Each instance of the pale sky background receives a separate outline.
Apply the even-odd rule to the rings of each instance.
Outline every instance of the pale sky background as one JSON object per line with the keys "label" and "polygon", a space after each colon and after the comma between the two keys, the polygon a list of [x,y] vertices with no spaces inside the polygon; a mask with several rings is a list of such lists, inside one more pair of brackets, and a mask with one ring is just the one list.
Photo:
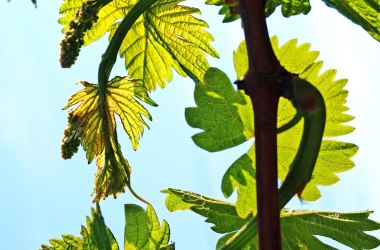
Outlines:
{"label": "pale sky background", "polygon": [[[61,27],[57,22],[60,1],[39,1],[37,10],[29,1],[12,0],[10,4],[4,0],[0,4],[1,37],[0,42],[0,118],[0,198],[0,241],[1,249],[14,250],[38,249],[41,243],[47,243],[50,238],[59,237],[63,234],[79,235],[80,227],[90,213],[95,165],[88,166],[82,149],[69,161],[62,160],[60,156],[61,137],[66,124],[67,113],[61,110],[68,98],[80,88],[74,84],[81,80],[95,82],[101,54],[106,50],[106,38],[83,49],[78,61],[71,69],[61,69],[59,63],[59,43],[62,38]],[[293,17],[289,19],[283,18],[279,10],[269,19],[269,28],[271,35],[278,35],[281,44],[292,38],[312,43],[312,49],[321,51],[319,59],[325,61],[325,67],[338,69],[338,78],[349,78],[347,88],[350,93],[348,99],[349,113],[357,118],[351,123],[357,130],[343,139],[357,144],[360,148],[354,159],[357,166],[351,171],[339,175],[342,181],[332,187],[322,187],[323,198],[315,203],[304,203],[294,200],[291,205],[303,209],[333,210],[346,212],[370,209],[375,210],[371,218],[380,222],[380,202],[377,195],[380,188],[378,165],[380,136],[378,132],[379,112],[378,59],[380,55],[379,43],[361,29],[318,0],[312,0],[312,9],[309,15]],[[163,90],[158,90],[150,95],[160,107],[149,109],[153,117],[150,130],[145,132],[138,151],[132,151],[125,135],[121,137],[123,149],[133,168],[132,184],[136,191],[152,203],[160,220],[167,219],[172,230],[171,239],[179,250],[201,249],[214,249],[219,235],[213,232],[203,218],[191,212],[168,213],[164,204],[165,197],[159,190],[171,187],[189,190],[213,197],[223,199],[220,187],[222,177],[227,168],[249,147],[249,143],[236,148],[217,153],[209,153],[196,147],[190,137],[198,131],[186,125],[183,108],[194,106],[193,95],[194,84],[190,80],[178,76]],[[244,37],[238,21],[230,24],[222,24],[217,7],[205,7],[200,0],[203,17],[209,24],[216,41],[214,45],[221,55],[221,60],[211,59],[210,64],[225,71],[231,79],[235,80],[232,58],[232,52]],[[115,235],[122,250],[124,221],[123,204],[132,203],[143,205],[129,195],[122,195],[116,200],[110,198],[100,204],[107,224]],[[126,75],[120,59],[112,74]]]}

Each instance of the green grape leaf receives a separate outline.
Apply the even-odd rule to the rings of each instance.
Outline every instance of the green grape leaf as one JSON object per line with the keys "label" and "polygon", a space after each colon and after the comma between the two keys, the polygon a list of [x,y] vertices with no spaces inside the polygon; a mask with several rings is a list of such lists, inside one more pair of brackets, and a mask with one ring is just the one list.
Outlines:
{"label": "green grape leaf", "polygon": [[[156,105],[153,100],[149,98],[145,89],[142,85],[140,81],[132,80],[125,77],[121,77],[117,76],[107,83],[105,98],[105,104],[101,105],[98,85],[85,82],[79,82],[85,87],[70,98],[64,109],[67,109],[77,104],[79,104],[73,112],[73,116],[77,117],[78,131],[83,140],[83,144],[89,164],[93,160],[94,156],[97,156],[103,152],[105,139],[106,135],[101,132],[103,122],[109,125],[109,132],[108,136],[112,137],[116,124],[114,113],[118,115],[121,120],[124,129],[127,133],[134,149],[136,150],[138,146],[138,141],[141,137],[144,131],[144,126],[149,127],[142,117],[144,116],[151,120],[151,117],[147,110],[137,100],[141,100],[155,107]],[[105,114],[102,118],[101,114],[104,112]],[[106,120],[102,119],[106,116]]]}
{"label": "green grape leaf", "polygon": [[235,207],[233,204],[211,198],[192,192],[170,188],[162,191],[163,193],[167,194],[165,203],[168,210],[172,212],[180,210],[191,210],[196,213],[202,216],[207,218],[205,222],[213,223],[212,229],[218,233],[224,233],[234,231],[239,229],[246,223],[249,218],[245,220],[241,219],[237,214]]}
{"label": "green grape leaf", "polygon": [[380,240],[364,232],[371,231],[380,229],[380,224],[367,218],[373,212],[369,211],[346,213],[311,211],[285,210],[281,216],[282,238],[282,242],[285,249],[334,249],[336,249],[319,240],[316,236],[323,236],[334,240],[352,249],[376,249],[380,244]]}
{"label": "green grape leaf", "polygon": [[50,242],[51,246],[44,244],[41,246],[43,250],[67,250],[71,249],[92,250],[118,250],[119,248],[115,238],[112,233],[106,225],[102,216],[99,204],[97,204],[96,209],[91,208],[91,218],[87,216],[86,222],[86,226],[81,226],[81,233],[82,237],[76,237],[72,235],[63,235],[61,239],[52,239],[48,242]]}
{"label": "green grape leaf", "polygon": [[[353,119],[353,117],[345,113],[349,109],[345,106],[346,98],[348,93],[344,88],[347,82],[346,79],[338,80],[334,81],[336,70],[328,70],[321,75],[322,62],[314,62],[320,53],[310,50],[310,44],[305,44],[298,46],[296,40],[291,40],[279,48],[277,37],[273,37],[271,40],[275,52],[280,62],[287,70],[300,76],[316,86],[324,97],[327,112],[326,125],[324,134],[324,138],[312,178],[302,193],[301,199],[312,201],[319,199],[321,195],[316,185],[331,185],[335,183],[339,180],[335,173],[346,171],[354,167],[354,163],[349,159],[354,156],[357,151],[357,146],[350,143],[328,140],[325,138],[339,136],[348,134],[353,131],[353,127],[345,124]],[[284,180],[288,172],[288,168],[296,153],[301,139],[302,123],[278,135],[278,153],[279,179]],[[288,100],[281,99],[278,108],[278,127],[284,125],[294,116],[296,111]],[[244,55],[242,51],[235,55]],[[245,48],[243,45],[238,48]],[[244,70],[239,69],[240,73]],[[254,155],[250,156],[253,160]]]}
{"label": "green grape leaf", "polygon": [[150,99],[145,89],[140,81],[132,80],[125,77],[119,77],[117,76],[106,84],[105,94],[102,101],[100,94],[98,85],[85,82],[80,83],[85,87],[70,98],[64,109],[76,106],[72,113],[72,128],[81,139],[89,164],[96,156],[98,169],[95,180],[95,191],[96,195],[94,201],[105,198],[111,193],[115,196],[124,191],[125,183],[130,171],[130,167],[127,161],[122,155],[117,139],[115,113],[119,116],[124,129],[127,133],[134,149],[136,150],[138,145],[138,141],[141,137],[144,130],[144,126],[149,127],[142,117],[152,119],[145,107],[138,102],[138,99],[153,106],[157,105]]}
{"label": "green grape leaf", "polygon": [[230,197],[236,188],[238,196],[236,204],[236,209],[238,216],[245,219],[248,215],[256,212],[256,182],[255,159],[253,156],[255,155],[255,148],[253,144],[247,153],[242,156],[238,159],[231,165],[223,176],[221,189],[225,197]]}
{"label": "green grape leaf", "polygon": [[63,236],[62,234],[62,239],[56,239],[58,238],[50,239],[49,241],[50,245],[42,244],[41,247],[42,250],[63,250],[74,249],[78,249],[79,247],[82,243],[82,239],[78,237],[72,236],[74,235],[65,234]]}
{"label": "green grape leaf", "polygon": [[211,152],[226,149],[240,144],[253,137],[253,121],[251,101],[242,91],[236,91],[228,78],[223,72],[215,68],[211,68],[206,72],[203,83],[198,83],[195,88],[194,96],[197,107],[193,108],[187,108],[185,114],[187,122],[190,126],[203,129],[205,131],[192,136],[194,142],[200,147]]}
{"label": "green grape leaf", "polygon": [[349,19],[353,22],[359,25],[371,35],[375,39],[380,42],[380,19],[379,15],[380,11],[380,4],[378,0],[348,0],[344,1],[336,0],[322,0],[326,5],[339,11],[343,15]]}
{"label": "green grape leaf", "polygon": [[[281,226],[282,248],[285,250],[302,249],[309,250],[320,249],[318,250],[337,249],[319,240],[318,236],[323,236],[336,241],[352,249],[376,249],[380,244],[380,240],[364,232],[368,231],[372,231],[380,229],[380,224],[367,218],[373,212],[369,211],[344,213],[318,211],[292,210],[285,209],[281,213]],[[235,232],[224,235],[219,240],[216,248],[218,249],[224,245],[229,238],[233,236]],[[257,236],[242,250],[254,250],[258,249]]]}
{"label": "green grape leaf", "polygon": [[225,23],[234,21],[240,18],[240,16],[238,6],[238,1],[236,0],[206,0],[205,4],[209,5],[222,6],[219,12],[220,15],[224,15],[223,23],[224,22]]}
{"label": "green grape leaf", "polygon": [[[327,138],[350,134],[354,128],[346,124],[354,118],[344,113],[349,109],[345,106],[347,91],[343,89],[348,80],[335,80],[336,70],[328,70],[322,74],[319,73],[323,62],[314,62],[320,53],[310,50],[310,44],[305,44],[298,46],[296,40],[292,40],[280,47],[276,37],[271,39],[274,50],[282,65],[292,73],[298,74],[316,86],[324,97],[327,111],[327,118],[323,141],[316,166],[311,180],[302,193],[301,199],[312,201],[319,199],[321,195],[317,187],[319,185],[327,186],[336,183],[339,179],[336,174],[350,169],[355,165],[350,159],[357,151],[357,146],[350,143],[328,140]],[[227,77],[217,69],[211,69],[206,73],[204,84],[197,84],[195,91],[196,108],[190,108],[186,110],[186,118],[190,126],[204,130],[193,137],[195,144],[209,151],[222,150],[239,144],[249,139],[254,135],[253,122],[253,113],[249,97],[245,96],[243,92],[235,91]],[[255,190],[255,158],[254,145],[250,150],[231,165],[225,174],[222,181],[222,191],[227,198],[237,189],[238,194],[236,210],[239,216],[243,218],[256,211],[256,201],[252,190]],[[285,132],[278,135],[278,145],[279,179],[284,180],[287,174],[291,163],[297,151],[301,138],[302,122]],[[281,98],[278,110],[278,128],[291,120],[296,112],[290,101]],[[247,56],[245,47],[242,43],[234,54],[235,66],[238,79],[242,78],[247,70],[248,65],[245,60]],[[232,99],[236,96],[242,96],[240,100],[245,100],[246,106],[243,102]]]}
{"label": "green grape leaf", "polygon": [[[141,79],[145,87],[150,91],[154,90],[157,84],[163,88],[167,82],[172,80],[172,67],[181,75],[188,75],[196,81],[202,80],[204,74],[209,67],[206,58],[206,53],[215,57],[219,57],[215,49],[211,46],[210,42],[214,40],[211,34],[204,30],[208,25],[203,21],[194,17],[193,14],[201,14],[197,8],[190,7],[179,5],[184,0],[162,0],[152,5],[136,22],[132,27],[126,36],[120,49],[120,55],[125,58],[125,64],[129,74],[134,79]],[[132,9],[138,0],[127,0],[125,1],[113,1],[100,9],[98,15],[99,19],[85,35],[84,42],[87,45],[103,36],[106,32],[110,32],[110,37],[112,37],[122,18]],[[65,0],[61,6],[60,13],[64,16],[58,20],[64,27],[63,31],[67,30],[72,19],[74,19],[77,11],[86,0]]]}
{"label": "green grape leaf", "polygon": [[308,14],[311,9],[310,3],[309,0],[271,0],[267,1],[266,6],[267,15],[269,15],[274,12],[274,11],[277,7],[277,6],[281,5],[281,9],[283,16],[288,17],[295,15],[302,14]]}
{"label": "green grape leaf", "polygon": [[[174,250],[174,243],[169,243],[170,233],[170,229],[168,224],[164,219],[161,226],[160,225],[156,213],[150,204],[145,212],[143,208],[133,204],[125,204],[125,218],[126,222],[125,226],[124,245],[124,249],[133,250]],[[96,209],[91,208],[91,217],[86,217],[86,226],[81,227],[81,237],[77,237],[67,234],[62,236],[62,239],[52,239],[49,241],[50,245],[43,244],[41,250],[67,250],[71,249],[86,250],[118,250],[119,247],[111,231],[106,225],[102,216],[99,204],[97,202]]]}
{"label": "green grape leaf", "polygon": [[146,211],[142,208],[136,205],[132,204],[125,204],[125,219],[126,221],[124,239],[124,249],[133,250],[145,250],[168,249],[174,249],[174,244],[169,244],[170,230],[168,223],[164,220],[163,220],[161,227],[158,219],[153,207],[149,205]]}
{"label": "green grape leaf", "polygon": [[[372,231],[380,229],[380,224],[367,218],[373,212],[369,211],[346,213],[283,209],[281,212],[282,244],[284,250],[303,249],[335,249],[319,240],[316,236],[323,236],[337,241],[346,246],[356,249],[374,249],[380,245],[380,241],[374,237],[365,233],[367,231]],[[236,212],[235,205],[224,201],[211,198],[192,192],[169,188],[161,192],[167,194],[166,201],[166,206],[170,212],[181,210],[190,210],[206,218],[206,222],[213,223],[212,229],[220,234],[227,233],[217,242],[217,250],[244,225],[252,216],[242,219]],[[256,238],[243,250],[254,250],[258,249]]]}
{"label": "green grape leaf", "polygon": [[[309,0],[266,0],[265,12],[267,17],[273,13],[277,7],[281,5],[281,9],[283,16],[288,17],[295,15],[302,14],[308,14],[311,9]],[[219,12],[220,15],[224,15],[223,22],[231,22],[236,20],[240,18],[238,1],[234,0],[206,0],[206,4],[218,6],[222,6]]]}

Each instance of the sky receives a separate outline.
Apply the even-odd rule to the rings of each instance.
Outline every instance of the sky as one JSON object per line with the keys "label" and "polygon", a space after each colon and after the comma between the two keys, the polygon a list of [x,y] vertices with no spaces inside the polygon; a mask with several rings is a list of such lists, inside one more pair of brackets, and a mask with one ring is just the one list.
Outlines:
{"label": "sky", "polygon": [[[0,221],[0,242],[2,249],[19,250],[38,249],[41,244],[66,233],[79,235],[80,227],[90,213],[95,165],[88,165],[82,149],[69,161],[60,158],[60,147],[63,130],[66,126],[67,113],[61,110],[70,96],[81,88],[74,83],[83,80],[96,83],[98,64],[107,44],[106,38],[84,48],[76,64],[70,69],[61,69],[59,63],[59,43],[62,38],[61,27],[57,22],[61,1],[39,1],[37,10],[29,1],[0,1],[0,23],[1,27],[0,52],[0,174]],[[337,78],[349,78],[347,86],[349,113],[357,118],[349,124],[357,128],[353,134],[338,139],[353,142],[359,146],[359,152],[353,159],[357,166],[352,170],[338,175],[342,181],[331,187],[321,187],[323,196],[318,202],[306,203],[294,199],[289,206],[304,209],[313,209],[350,212],[370,209],[375,211],[371,218],[380,222],[380,202],[377,196],[380,188],[378,163],[380,136],[378,132],[379,114],[378,60],[380,53],[378,43],[363,30],[326,6],[321,1],[311,0],[312,9],[308,16],[303,15],[287,19],[277,10],[268,20],[270,35],[277,35],[281,45],[291,38],[298,38],[299,42],[310,42],[313,49],[321,52],[319,59],[325,61],[325,69],[334,68],[338,70]],[[120,136],[125,155],[133,167],[133,185],[135,190],[153,204],[160,220],[167,220],[171,228],[171,239],[179,250],[202,249],[214,249],[219,235],[213,232],[203,218],[191,212],[168,212],[164,206],[165,196],[159,191],[169,187],[189,190],[220,199],[224,199],[220,189],[221,179],[227,168],[248,149],[250,143],[218,153],[209,153],[198,148],[191,140],[191,136],[199,131],[186,125],[184,108],[194,106],[193,95],[194,84],[190,80],[176,75],[165,89],[156,91],[150,95],[160,107],[149,109],[154,121],[149,123],[150,129],[145,132],[137,152],[133,151],[126,136]],[[240,21],[229,24],[221,24],[222,17],[217,15],[219,8],[210,6],[198,5],[196,0],[184,2],[199,6],[215,38],[214,46],[221,55],[221,59],[210,59],[210,64],[225,71],[232,80],[236,78],[233,67],[232,52],[243,39]],[[123,204],[132,203],[143,205],[127,194],[123,194],[117,200],[110,198],[100,203],[107,224],[122,247],[124,221]],[[122,60],[118,60],[112,75],[126,75]]]}

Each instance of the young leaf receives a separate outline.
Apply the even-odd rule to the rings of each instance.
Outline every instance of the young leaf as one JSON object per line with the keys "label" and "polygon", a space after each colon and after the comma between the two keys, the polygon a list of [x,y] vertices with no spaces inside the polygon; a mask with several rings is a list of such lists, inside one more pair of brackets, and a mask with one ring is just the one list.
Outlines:
{"label": "young leaf", "polygon": [[[199,10],[195,8],[179,5],[183,0],[162,0],[152,5],[136,22],[132,27],[125,38],[120,50],[120,55],[125,58],[126,66],[130,76],[135,79],[141,79],[145,87],[150,91],[154,90],[157,83],[162,87],[172,79],[172,67],[181,75],[188,75],[196,81],[202,80],[205,72],[209,68],[205,53],[218,58],[217,53],[210,44],[213,39],[213,37],[203,29],[209,26],[203,21],[194,17],[193,14],[200,14]],[[106,32],[110,32],[111,38],[120,23],[118,20],[124,17],[133,7],[138,0],[127,0],[125,1],[113,1],[101,9],[98,15],[99,19],[87,33],[84,39],[84,43],[88,44],[102,37]],[[66,0],[61,7],[60,13],[65,15],[58,21],[65,26],[64,30],[68,28],[69,23],[74,17],[77,9],[85,0]]]}
{"label": "young leaf", "polygon": [[190,126],[203,129],[205,131],[192,136],[194,142],[200,147],[211,152],[223,150],[240,144],[248,140],[253,137],[253,121],[251,101],[242,91],[236,91],[228,78],[223,72],[215,68],[210,68],[206,73],[203,80],[204,84],[202,83],[197,84],[195,88],[194,97],[197,107],[193,108],[187,108],[185,112],[186,120]]}
{"label": "young leaf", "polygon": [[91,218],[87,216],[86,222],[86,226],[82,226],[81,231],[82,237],[77,237],[70,235],[63,235],[61,239],[52,239],[48,242],[50,242],[51,246],[44,244],[41,246],[43,250],[68,250],[72,249],[93,250],[118,250],[119,248],[115,238],[112,233],[109,229],[105,224],[101,212],[99,205],[97,203],[96,210],[91,208]]}
{"label": "young leaf", "polygon": [[124,239],[124,249],[133,250],[147,250],[170,249],[174,249],[174,244],[169,244],[170,229],[168,224],[164,219],[161,227],[156,214],[152,206],[149,205],[146,212],[143,208],[133,204],[125,204],[125,217],[126,221]]}
{"label": "young leaf", "polygon": [[323,0],[326,5],[339,11],[343,15],[349,19],[353,22],[359,25],[369,33],[372,37],[378,41],[380,41],[380,20],[379,15],[380,9],[380,5],[379,1],[373,0],[352,0],[348,1],[332,0]]}
{"label": "young leaf", "polygon": [[110,81],[106,85],[104,100],[102,103],[98,85],[81,82],[84,88],[71,97],[64,109],[77,105],[72,112],[72,127],[81,139],[89,163],[91,163],[94,157],[98,157],[97,161],[98,169],[96,176],[95,185],[96,201],[101,197],[105,198],[110,194],[117,195],[124,190],[126,180],[129,175],[130,167],[128,163],[121,153],[120,147],[117,141],[115,113],[119,116],[120,120],[132,143],[133,148],[137,150],[138,142],[144,130],[144,126],[148,127],[142,116],[151,119],[151,117],[147,110],[138,101],[138,99],[151,105],[156,106],[152,99],[150,99],[145,89],[139,81],[132,80],[125,77],[116,77]]}
{"label": "young leaf", "polygon": [[[103,152],[106,137],[112,137],[117,124],[114,116],[115,112],[121,120],[123,126],[129,137],[133,147],[136,150],[138,146],[138,141],[141,137],[144,130],[144,126],[149,127],[142,117],[144,116],[151,120],[151,116],[145,108],[136,100],[139,99],[155,107],[156,105],[153,100],[149,98],[145,89],[142,85],[140,81],[132,80],[125,77],[117,77],[107,83],[105,102],[104,106],[100,105],[98,85],[85,82],[80,82],[85,88],[79,91],[70,98],[64,110],[77,104],[79,104],[73,112],[73,116],[77,119],[74,126],[83,140],[83,148],[87,151],[86,155],[89,163],[93,160],[94,156],[97,156]],[[108,125],[108,134],[104,134],[102,131],[103,122]]]}

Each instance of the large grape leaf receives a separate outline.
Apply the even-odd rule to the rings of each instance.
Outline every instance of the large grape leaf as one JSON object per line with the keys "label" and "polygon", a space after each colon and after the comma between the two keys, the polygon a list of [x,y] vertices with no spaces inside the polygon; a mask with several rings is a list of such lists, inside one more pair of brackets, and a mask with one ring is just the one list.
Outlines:
{"label": "large grape leaf", "polygon": [[[316,165],[314,170],[312,179],[302,193],[301,199],[312,201],[319,199],[321,195],[317,185],[331,185],[335,183],[339,180],[335,173],[346,171],[352,168],[354,164],[350,159],[357,151],[357,146],[350,143],[328,140],[327,137],[334,137],[347,134],[353,132],[353,127],[344,124],[354,119],[345,113],[348,109],[345,105],[347,95],[347,91],[343,89],[347,81],[346,79],[334,81],[336,70],[329,70],[320,75],[320,70],[322,66],[322,62],[314,62],[320,53],[310,50],[310,44],[304,44],[297,47],[297,40],[292,40],[279,47],[277,37],[271,39],[273,48],[281,64],[289,71],[296,74],[301,74],[300,76],[315,85],[322,94],[325,100],[327,115],[324,137]],[[301,139],[302,129],[302,122],[298,125],[287,131],[278,135],[278,154],[279,178],[284,181],[290,165],[296,154]],[[289,100],[281,99],[278,108],[278,126],[284,125],[294,116],[296,112]],[[226,191],[226,187],[233,187],[238,189],[239,196],[237,204],[239,204],[239,199],[246,200],[252,200],[248,191],[244,193],[244,190],[252,189],[253,186],[247,186],[247,183],[237,181],[234,186],[227,182],[222,181],[222,189],[227,198],[231,193]],[[235,54],[235,61],[239,60],[238,56],[246,55],[245,44],[242,43]],[[236,169],[231,176],[228,170],[223,180],[227,180],[233,178],[240,181],[236,176],[242,175]],[[247,216],[249,211],[246,204],[245,207],[237,206],[238,214]],[[243,168],[254,167],[253,160],[255,156],[253,149],[250,154],[245,156],[250,158],[251,164],[246,164]],[[252,211],[255,211],[256,202],[252,202]],[[255,183],[252,179],[248,184],[255,185]],[[244,70],[240,68],[236,72],[243,72]],[[235,66],[244,66],[235,62]]]}
{"label": "large grape leaf", "polygon": [[62,239],[53,239],[49,240],[50,245],[43,244],[41,249],[46,250],[68,250],[72,249],[85,250],[118,250],[119,248],[115,238],[109,228],[105,224],[104,220],[101,213],[100,207],[97,203],[96,209],[91,208],[91,218],[87,216],[86,222],[86,226],[82,226],[80,233],[82,237],[76,237],[72,235],[66,234],[62,236]]}
{"label": "large grape leaf", "polygon": [[322,0],[326,5],[339,11],[343,15],[349,19],[353,22],[359,25],[364,29],[374,38],[378,41],[380,41],[380,15],[379,17],[380,9],[380,2],[377,0],[347,0],[343,1],[339,0]]}
{"label": "large grape leaf", "polygon": [[89,164],[97,156],[97,161],[98,169],[95,180],[95,201],[101,197],[105,198],[110,194],[117,195],[124,190],[126,179],[129,175],[130,167],[128,163],[121,153],[120,147],[117,141],[115,113],[119,116],[120,120],[132,143],[133,148],[137,150],[138,142],[144,130],[144,126],[148,127],[143,117],[152,119],[146,108],[137,101],[141,100],[153,106],[157,105],[150,99],[145,89],[140,81],[132,80],[125,77],[116,77],[106,84],[103,97],[100,93],[98,85],[85,82],[80,83],[85,87],[70,98],[64,109],[76,106],[72,113],[71,126],[79,138],[80,136]]}
{"label": "large grape leaf", "polygon": [[174,244],[169,244],[170,230],[168,223],[164,220],[163,220],[161,227],[158,219],[153,207],[149,205],[146,211],[139,206],[132,204],[126,204],[125,207],[125,217],[126,221],[124,237],[124,249],[133,250],[145,250],[174,249]]}
{"label": "large grape leaf", "polygon": [[[380,240],[364,232],[371,231],[380,229],[380,224],[367,218],[373,212],[369,211],[346,213],[319,211],[293,210],[284,209],[281,212],[282,245],[284,250],[303,249],[307,250],[322,249],[336,249],[319,240],[316,236],[323,236],[337,241],[348,247],[355,249],[374,249],[380,245]],[[169,211],[190,210],[206,218],[206,222],[213,223],[212,229],[217,233],[228,233],[220,239],[217,244],[217,250],[246,223],[253,216],[243,219],[237,215],[235,205],[227,202],[207,197],[196,193],[174,189],[169,189],[162,191],[167,194],[166,201],[166,205]],[[258,249],[256,238],[243,250],[254,250]]]}
{"label": "large grape leaf", "polygon": [[[161,227],[157,217],[157,216],[152,206],[149,205],[146,211],[142,208],[133,204],[125,204],[125,220],[126,218],[124,241],[124,249],[133,250],[174,250],[174,244],[169,244],[170,232],[169,226],[164,219]],[[43,244],[41,250],[68,250],[72,249],[83,250],[118,250],[119,248],[115,238],[110,230],[106,225],[102,216],[99,204],[97,204],[96,209],[91,208],[91,218],[87,217],[86,222],[86,226],[82,226],[80,233],[82,237],[76,237],[72,235],[66,234],[62,236],[62,239],[53,239],[49,240],[50,245]]]}
{"label": "large grape leaf", "polygon": [[[208,25],[203,21],[194,17],[193,14],[201,14],[197,8],[190,7],[179,5],[184,0],[161,0],[151,6],[136,22],[132,27],[126,36],[120,49],[120,55],[125,58],[125,64],[130,76],[134,79],[141,79],[145,87],[150,91],[155,89],[157,84],[163,87],[172,79],[172,67],[181,75],[188,75],[196,81],[202,80],[204,74],[209,67],[206,58],[206,53],[218,58],[217,53],[209,43],[214,40],[210,33],[204,30]],[[115,0],[103,7],[98,14],[99,19],[86,34],[84,38],[84,43],[89,44],[103,36],[106,32],[110,32],[110,38],[112,37],[122,18],[132,9],[138,0]],[[60,13],[64,16],[58,20],[64,27],[63,31],[68,29],[71,20],[75,18],[76,13],[80,7],[87,0],[65,0],[61,6]]]}
{"label": "large grape leaf", "polygon": [[[345,124],[354,118],[344,113],[349,109],[345,106],[347,91],[343,89],[348,80],[340,80],[334,81],[335,71],[329,70],[320,75],[319,73],[323,62],[314,62],[320,53],[310,50],[310,44],[305,44],[298,46],[296,40],[292,40],[280,47],[277,38],[273,37],[272,42],[274,50],[282,65],[292,73],[298,74],[316,86],[324,96],[327,112],[327,119],[324,137],[316,166],[311,180],[302,193],[302,199],[310,201],[317,200],[321,195],[317,187],[319,185],[332,185],[340,179],[335,174],[351,169],[354,165],[350,158],[357,152],[357,146],[350,143],[329,140],[325,138],[348,134],[353,131],[352,127]],[[215,69],[211,69],[206,73],[205,84],[197,85],[195,91],[195,100],[208,100],[208,105],[200,101],[195,102],[199,107],[188,109],[192,112],[186,112],[187,121],[191,126],[205,130],[193,136],[195,144],[209,151],[222,150],[234,146],[228,136],[233,134],[235,138],[242,138],[236,141],[235,145],[251,138],[244,133],[245,128],[249,128],[250,136],[254,136],[252,108],[246,109],[240,106],[237,110],[237,102],[232,99],[222,98],[225,96],[244,95],[243,92],[235,91],[228,79],[220,80],[223,73]],[[255,158],[254,145],[250,150],[236,161],[231,166],[224,175],[222,183],[222,190],[225,196],[229,197],[236,189],[238,193],[237,206],[237,214],[243,218],[256,211],[256,203],[253,190],[255,190]],[[278,149],[279,179],[284,180],[300,143],[303,125],[300,123],[291,129],[278,135]],[[278,127],[287,123],[296,113],[290,101],[281,98],[278,110]],[[245,44],[243,42],[234,54],[236,71],[239,79],[244,75],[247,69]],[[221,119],[222,115],[218,113],[222,106],[224,110],[233,111],[227,119]],[[232,89],[226,94],[219,94],[226,89]],[[250,105],[249,97],[245,96],[246,103]],[[198,123],[193,123],[193,117],[197,118]],[[219,137],[224,135],[227,139],[223,140]],[[198,137],[207,138],[199,141]],[[236,132],[230,131],[236,128]],[[218,135],[217,130],[222,131]],[[218,105],[223,101],[223,105]]]}

